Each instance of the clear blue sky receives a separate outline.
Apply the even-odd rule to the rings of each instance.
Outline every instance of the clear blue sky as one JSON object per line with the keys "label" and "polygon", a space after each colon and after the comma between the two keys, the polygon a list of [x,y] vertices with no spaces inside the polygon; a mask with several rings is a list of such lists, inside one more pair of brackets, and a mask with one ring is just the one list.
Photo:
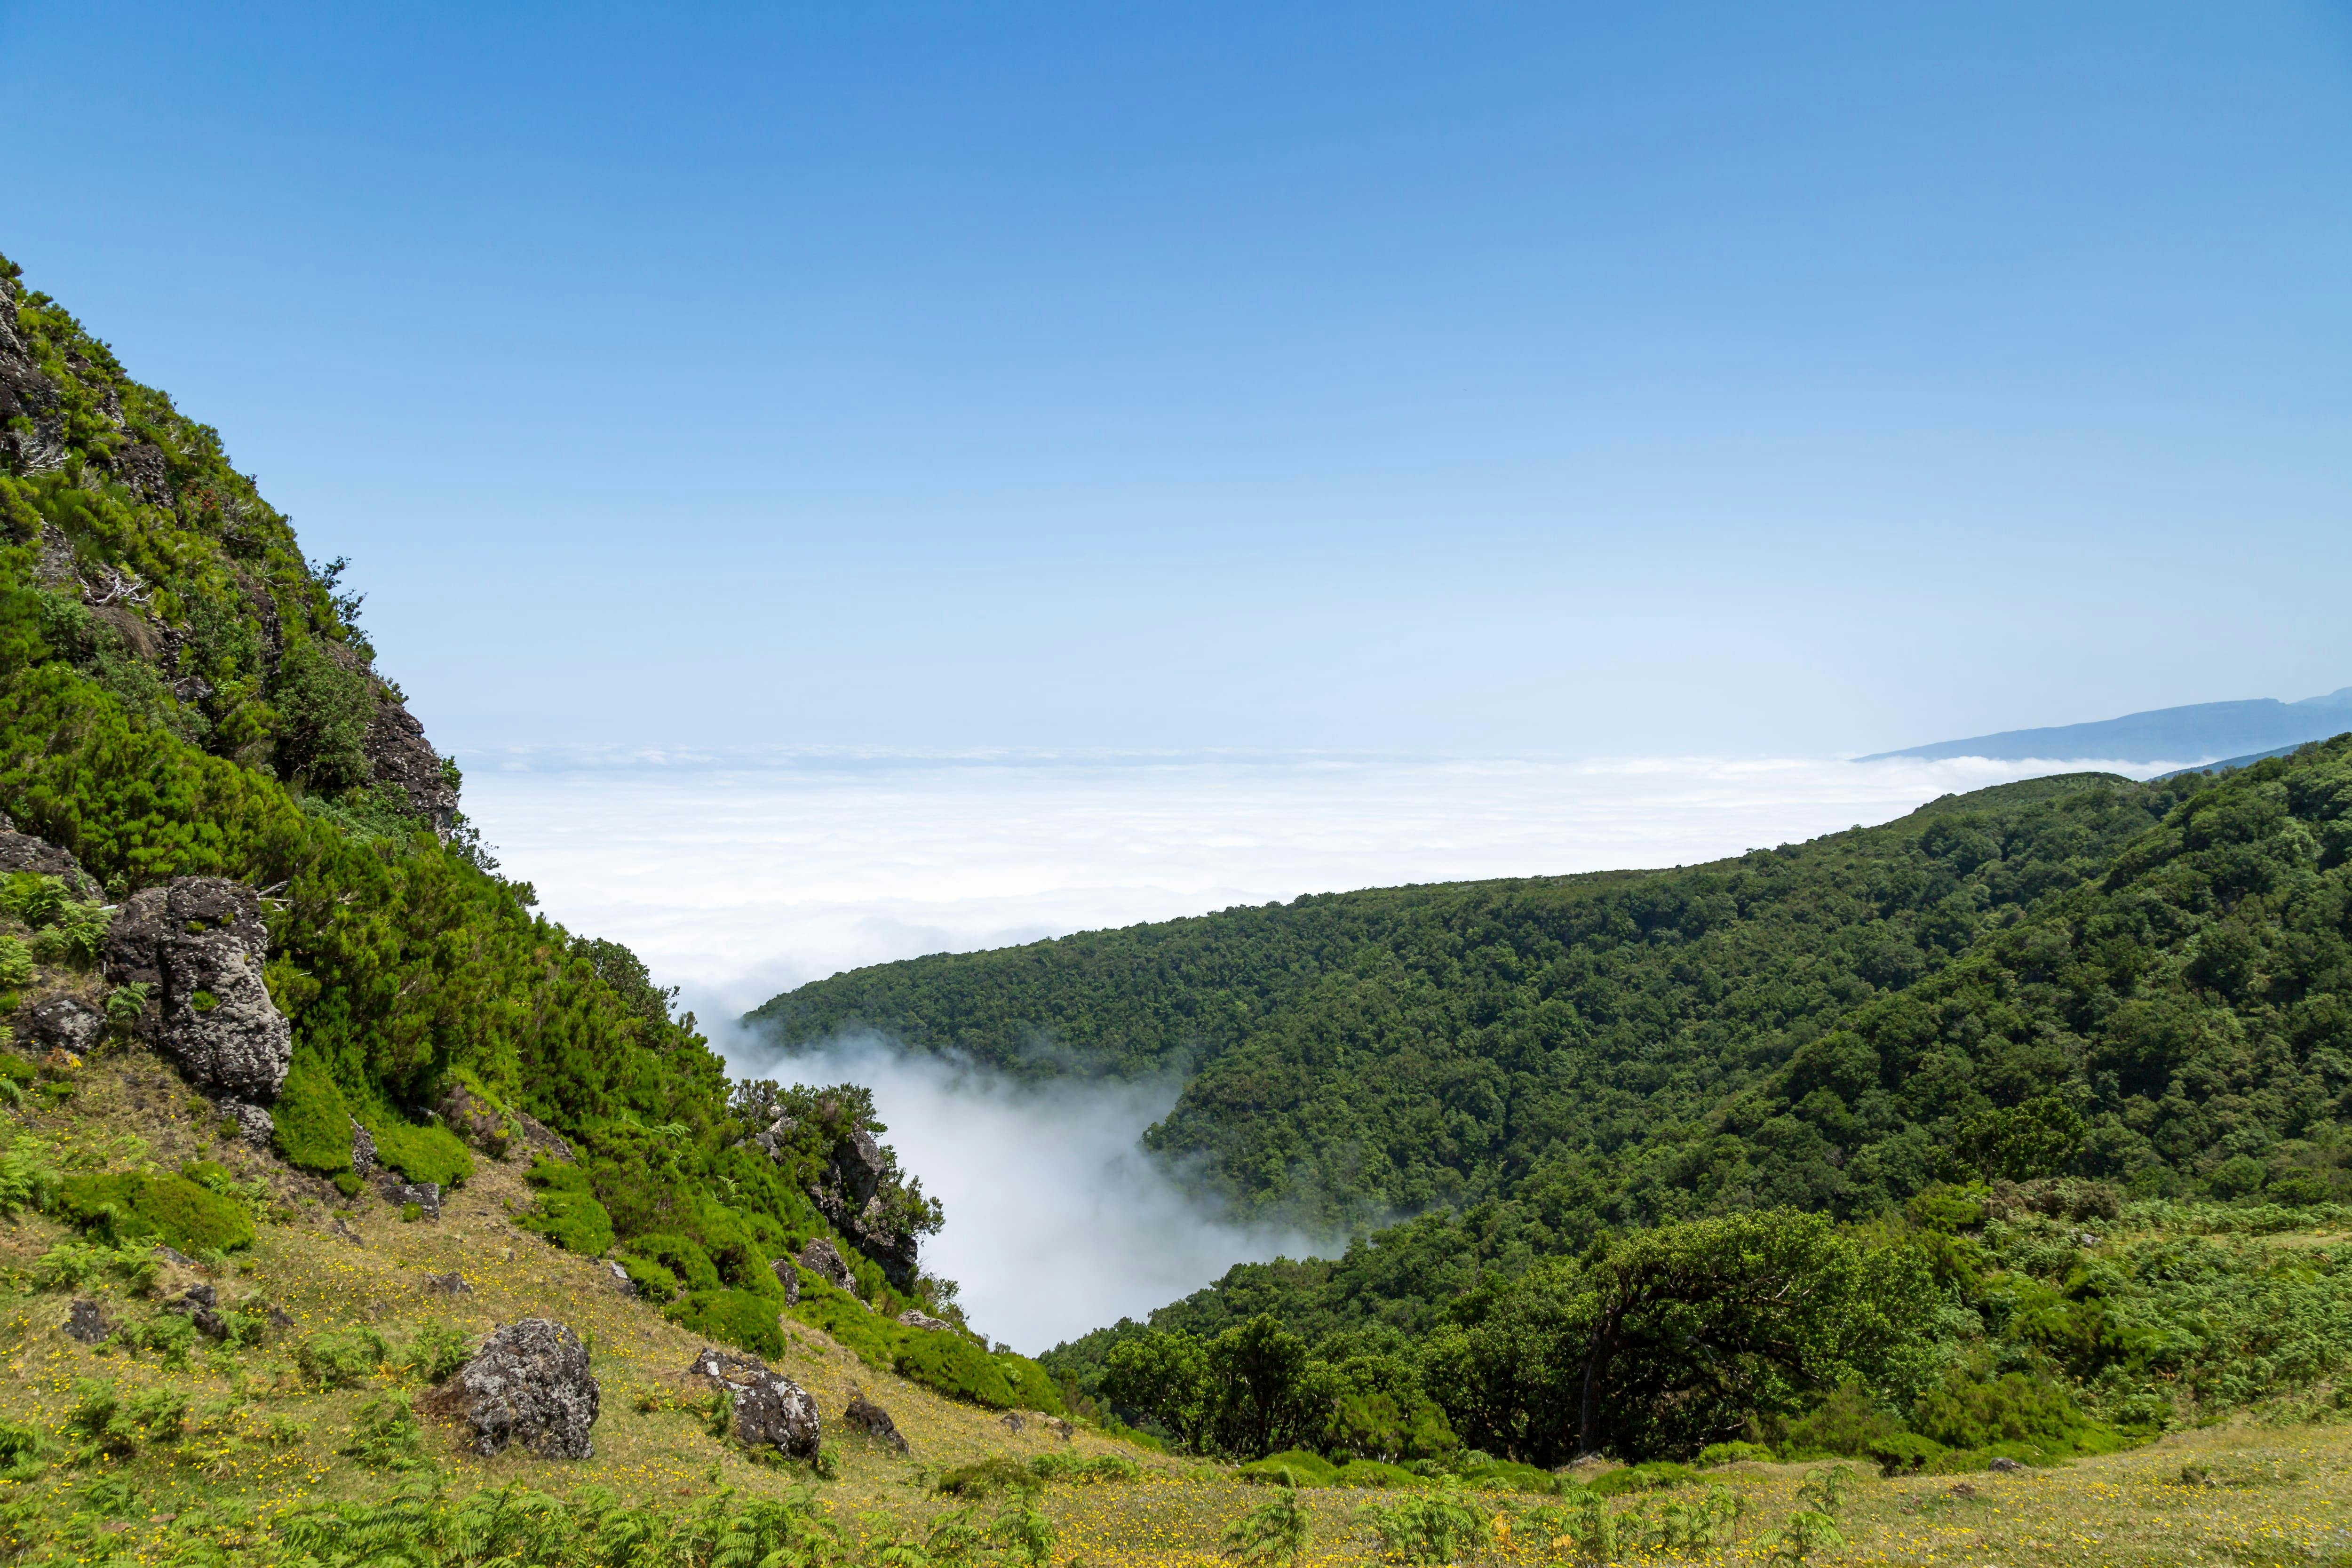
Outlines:
{"label": "clear blue sky", "polygon": [[0,82],[12,188],[0,247],[226,441],[320,555],[350,554],[384,660],[445,745],[537,742],[1287,748],[1549,752],[1862,751],[2181,701],[2314,692],[2352,682],[2352,14],[2340,5],[1288,5],[710,6],[0,5]]}

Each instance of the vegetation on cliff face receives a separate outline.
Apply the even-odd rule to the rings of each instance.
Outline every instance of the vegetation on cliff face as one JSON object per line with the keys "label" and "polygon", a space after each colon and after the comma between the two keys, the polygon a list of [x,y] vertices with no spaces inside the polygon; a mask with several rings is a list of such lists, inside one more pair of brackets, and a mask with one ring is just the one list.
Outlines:
{"label": "vegetation on cliff face", "polygon": [[[729,1084],[724,1065],[625,948],[573,935],[536,913],[530,886],[500,877],[456,808],[458,771],[432,752],[358,626],[358,598],[339,589],[341,566],[307,563],[289,523],[228,461],[218,436],[138,382],[52,300],[21,291],[13,264],[0,267],[0,805],[22,830],[69,850],[114,900],[181,876],[222,875],[266,890],[268,993],[293,1025],[295,1060],[278,1144],[299,1166],[352,1183],[352,1121],[367,1128],[382,1160],[417,1179],[463,1180],[472,1158],[434,1119],[450,1091],[558,1130],[577,1159],[580,1186],[609,1226],[564,1233],[602,1244],[657,1232],[683,1237],[715,1261],[730,1288],[782,1295],[772,1261],[835,1229],[813,1198],[835,1140],[885,1131],[861,1090],[837,1089],[793,1142],[749,1144],[772,1090]],[[891,1165],[866,1240],[908,1258],[940,1211]],[[955,1316],[951,1286],[900,1269],[877,1303]]]}

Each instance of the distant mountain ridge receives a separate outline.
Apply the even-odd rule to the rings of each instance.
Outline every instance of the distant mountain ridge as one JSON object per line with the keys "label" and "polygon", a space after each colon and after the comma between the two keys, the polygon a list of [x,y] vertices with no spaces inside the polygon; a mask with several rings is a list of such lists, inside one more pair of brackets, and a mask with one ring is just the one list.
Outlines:
{"label": "distant mountain ridge", "polygon": [[2137,712],[2101,721],[2007,731],[1877,753],[1855,759],[1862,762],[1898,759],[1940,760],[1967,756],[2010,761],[2029,759],[2199,763],[2272,754],[2352,730],[2352,686],[2293,703],[2266,699],[2193,704]]}

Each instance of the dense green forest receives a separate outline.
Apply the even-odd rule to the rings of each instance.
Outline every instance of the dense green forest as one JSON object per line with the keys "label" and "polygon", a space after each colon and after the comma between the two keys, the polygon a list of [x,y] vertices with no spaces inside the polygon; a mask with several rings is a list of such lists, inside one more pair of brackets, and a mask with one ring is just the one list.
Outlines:
{"label": "dense green forest", "polygon": [[[343,564],[306,562],[290,525],[229,462],[218,435],[126,374],[114,354],[0,259],[0,412],[6,419],[0,486],[0,805],[19,830],[70,852],[110,902],[70,905],[92,933],[79,962],[89,972],[115,903],[178,878],[226,877],[259,891],[268,936],[267,994],[291,1025],[293,1059],[269,1112],[278,1153],[356,1194],[355,1129],[365,1129],[381,1163],[418,1181],[463,1182],[474,1165],[464,1131],[503,1149],[530,1117],[560,1133],[562,1155],[533,1173],[543,1196],[531,1222],[555,1241],[594,1255],[612,1247],[643,1281],[693,1286],[676,1309],[723,1335],[731,1321],[772,1324],[786,1287],[773,1265],[821,1236],[839,1242],[875,1305],[959,1317],[951,1284],[914,1271],[916,1239],[940,1226],[940,1210],[869,1137],[885,1130],[864,1090],[730,1083],[723,1062],[625,947],[572,934],[537,913],[530,886],[505,877],[457,808],[458,770],[432,751],[359,626],[360,599],[339,587]],[[135,1031],[155,1004],[143,986],[117,984],[102,1001],[110,1031]],[[1,995],[23,1046],[36,998],[28,968]],[[824,1207],[845,1150],[859,1151],[855,1205]],[[55,976],[68,990],[96,984],[68,966]]]}
{"label": "dense green forest", "polygon": [[[2141,784],[2095,774],[2052,778],[1940,800],[1895,823],[1676,871],[1377,890],[866,971],[800,989],[753,1015],[785,1037],[861,1026],[1032,1072],[1190,1070],[1183,1095],[1149,1141],[1202,1167],[1244,1209],[1359,1224],[1341,1258],[1243,1265],[1193,1297],[1059,1348],[1045,1359],[1069,1388],[1188,1446],[1245,1458],[1290,1444],[1339,1461],[1428,1458],[1459,1443],[1543,1465],[1592,1447],[1675,1455],[1734,1438],[1840,1452],[2072,1451],[2180,1416],[2291,1394],[2346,1365],[2345,1283],[2335,1254],[2184,1243],[2179,1234],[2290,1228],[2352,1195],[2342,1125],[2352,1101],[2352,736],[2240,770]],[[1762,1292],[1823,1302],[1811,1349],[1726,1321],[1742,1259],[1787,1254]],[[1673,1260],[1642,1265],[1641,1308],[1619,1314],[1629,1258],[1648,1247]],[[1611,1397],[1587,1414],[1582,1388],[1604,1363]],[[1420,1213],[1367,1231],[1365,1215]]]}
{"label": "dense green forest", "polygon": [[1699,1118],[1780,1068],[1843,1013],[1934,975],[2042,899],[2098,875],[2121,847],[2149,830],[2195,787],[2076,774],[1944,799],[1894,823],[1680,870],[1381,889],[1068,938],[997,952],[933,957],[852,973],[787,994],[751,1016],[789,1045],[851,1026],[1032,1072],[1191,1070],[1181,1100],[1149,1141],[1171,1158],[1196,1159],[1221,1193],[1247,1209],[1341,1223],[1501,1194],[1573,1155],[1615,1155]]}

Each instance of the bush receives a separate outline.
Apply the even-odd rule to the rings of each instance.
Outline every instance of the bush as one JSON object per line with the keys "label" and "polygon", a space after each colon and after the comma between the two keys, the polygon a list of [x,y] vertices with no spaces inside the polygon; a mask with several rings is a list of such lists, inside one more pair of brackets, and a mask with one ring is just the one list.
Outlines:
{"label": "bush", "polygon": [[785,1349],[774,1300],[749,1292],[723,1289],[692,1291],[665,1310],[670,1320],[691,1331],[767,1358],[780,1358]]}
{"label": "bush", "polygon": [[1932,1469],[1949,1449],[1934,1440],[1911,1432],[1901,1432],[1879,1438],[1867,1449],[1868,1457],[1879,1463],[1882,1475],[1891,1477]]}
{"label": "bush", "polygon": [[415,1182],[435,1184],[446,1189],[460,1184],[475,1173],[472,1152],[462,1141],[443,1126],[412,1124],[384,1115],[360,1118],[373,1135],[381,1163]]}
{"label": "bush", "polygon": [[1065,1407],[1060,1389],[1042,1366],[1028,1358],[1003,1352],[992,1358],[1010,1387],[1013,1407],[1053,1415],[1062,1415]]}
{"label": "bush", "polygon": [[153,1237],[184,1253],[236,1250],[251,1245],[255,1235],[253,1217],[244,1205],[180,1176],[157,1176],[134,1172],[67,1178],[60,1187],[61,1207],[79,1224],[117,1241]]}
{"label": "bush", "polygon": [[629,1251],[662,1268],[688,1290],[714,1290],[723,1288],[719,1271],[704,1250],[694,1241],[675,1232],[657,1232],[634,1237],[626,1245]]}
{"label": "bush", "polygon": [[2073,1400],[2060,1387],[2012,1372],[1993,1382],[1977,1382],[1956,1374],[1920,1396],[1914,1405],[1912,1425],[1917,1432],[1948,1447],[1976,1449],[2000,1444],[2021,1444],[2045,1451],[2070,1451],[2087,1425]]}
{"label": "bush", "polygon": [[373,1375],[387,1356],[388,1345],[382,1335],[367,1325],[356,1325],[311,1336],[296,1347],[296,1362],[305,1379],[322,1389],[353,1385]]}
{"label": "bush", "polygon": [[1591,1481],[1589,1489],[1601,1496],[1612,1496],[1648,1489],[1663,1489],[1697,1480],[1697,1473],[1684,1465],[1664,1461],[1650,1461],[1609,1471]]}
{"label": "bush", "polygon": [[272,1142],[278,1152],[297,1169],[329,1177],[352,1171],[352,1119],[349,1109],[331,1073],[314,1054],[298,1048],[271,1111],[274,1124]]}
{"label": "bush", "polygon": [[518,1217],[516,1224],[541,1235],[559,1247],[589,1257],[600,1256],[614,1244],[614,1235],[610,1215],[594,1196],[587,1173],[575,1165],[536,1160],[524,1179],[541,1194],[537,1213]]}
{"label": "bush", "polygon": [[1739,1462],[1771,1462],[1777,1458],[1771,1448],[1763,1445],[1742,1441],[1732,1441],[1710,1445],[1700,1450],[1692,1462],[1694,1468],[1705,1469]]}
{"label": "bush", "polygon": [[658,1305],[670,1301],[684,1289],[683,1284],[674,1273],[661,1264],[624,1252],[617,1258],[617,1262],[640,1296]]}
{"label": "bush", "polygon": [[1241,1466],[1235,1474],[1244,1482],[1297,1487],[1331,1487],[1339,1484],[1339,1470],[1320,1455],[1310,1450],[1291,1448]]}
{"label": "bush", "polygon": [[1873,1452],[1873,1445],[1904,1433],[1903,1422],[1878,1405],[1870,1391],[1853,1383],[1837,1389],[1810,1411],[1783,1426],[1779,1435],[1781,1458],[1790,1459],[1816,1458],[1823,1457],[1857,1458]]}
{"label": "bush", "polygon": [[1336,1485],[1350,1488],[1394,1489],[1425,1487],[1429,1482],[1403,1467],[1375,1460],[1358,1458],[1342,1465],[1336,1473]]}
{"label": "bush", "polygon": [[961,1335],[946,1331],[902,1329],[903,1337],[891,1363],[893,1371],[949,1395],[996,1409],[1012,1408],[1018,1403],[1013,1386],[996,1359]]}

